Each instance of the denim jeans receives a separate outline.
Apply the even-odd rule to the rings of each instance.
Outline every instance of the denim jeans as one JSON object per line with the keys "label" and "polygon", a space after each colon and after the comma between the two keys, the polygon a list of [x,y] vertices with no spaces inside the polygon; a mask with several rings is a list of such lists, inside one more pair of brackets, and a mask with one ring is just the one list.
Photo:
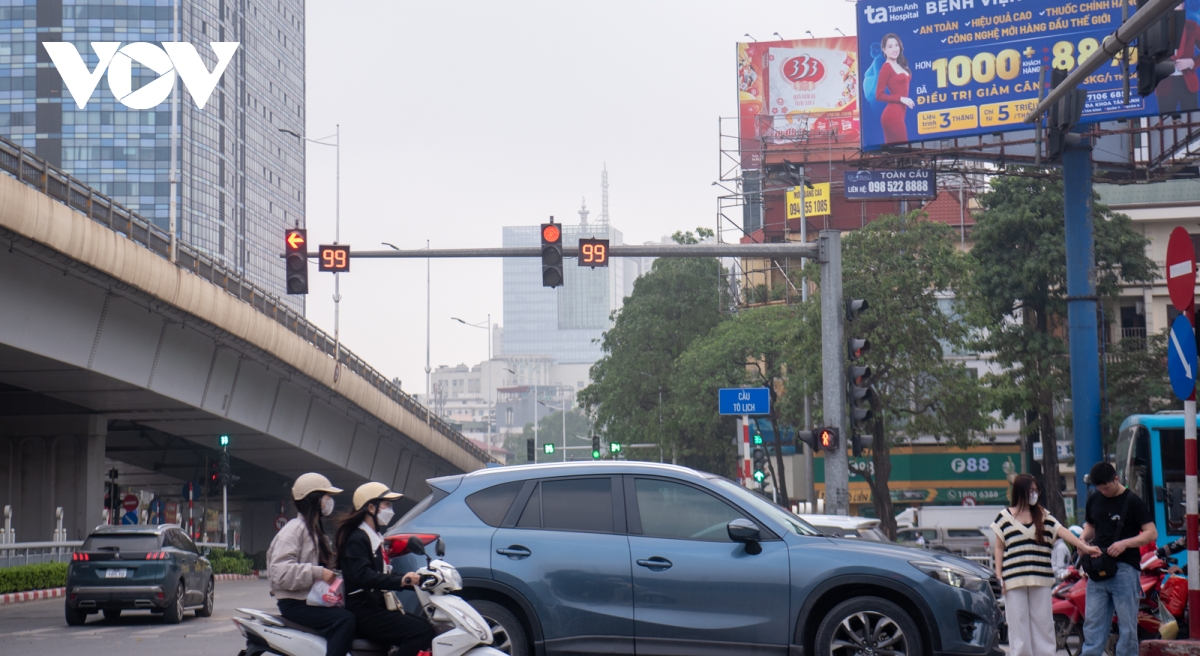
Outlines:
{"label": "denim jeans", "polygon": [[1114,656],[1138,656],[1139,650],[1137,636],[1137,613],[1141,593],[1138,570],[1127,563],[1119,563],[1115,577],[1104,581],[1087,580],[1086,612],[1083,630],[1084,640],[1081,656],[1102,656],[1107,645],[1113,616],[1115,611],[1119,628],[1119,637]]}

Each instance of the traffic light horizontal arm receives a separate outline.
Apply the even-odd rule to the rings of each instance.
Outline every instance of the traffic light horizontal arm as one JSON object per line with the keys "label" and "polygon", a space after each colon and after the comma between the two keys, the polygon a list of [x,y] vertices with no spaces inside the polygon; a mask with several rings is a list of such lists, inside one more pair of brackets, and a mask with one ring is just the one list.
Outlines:
{"label": "traffic light horizontal arm", "polygon": [[1068,74],[1064,81],[1049,91],[1047,95],[1030,113],[1025,119],[1025,123],[1035,123],[1070,90],[1075,89],[1089,76],[1119,53],[1124,50],[1152,25],[1179,4],[1178,0],[1151,0],[1147,5],[1136,10],[1116,31],[1105,38],[1099,48],[1099,52],[1092,53],[1086,60]]}
{"label": "traffic light horizontal arm", "polygon": [[[609,257],[790,257],[819,259],[818,242],[805,243],[788,243],[747,244],[643,245],[610,245]],[[444,249],[431,249],[352,251],[352,258],[398,258],[402,259],[520,257],[541,258],[542,246],[521,247]],[[563,246],[564,257],[578,257],[578,248]],[[308,258],[320,257],[317,251],[308,252]]]}

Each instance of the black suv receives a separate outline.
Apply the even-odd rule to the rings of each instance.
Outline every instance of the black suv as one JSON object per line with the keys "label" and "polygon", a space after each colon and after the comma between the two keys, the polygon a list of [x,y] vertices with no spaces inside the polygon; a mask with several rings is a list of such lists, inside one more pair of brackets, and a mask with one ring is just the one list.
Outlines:
{"label": "black suv", "polygon": [[186,609],[194,609],[198,618],[212,615],[214,602],[214,578],[211,566],[207,559],[208,549],[200,550],[179,526],[171,524],[97,527],[73,556],[67,575],[65,613],[66,623],[72,626],[84,625],[89,614],[101,610],[107,619],[116,619],[126,608],[162,613],[165,623],[179,623]]}

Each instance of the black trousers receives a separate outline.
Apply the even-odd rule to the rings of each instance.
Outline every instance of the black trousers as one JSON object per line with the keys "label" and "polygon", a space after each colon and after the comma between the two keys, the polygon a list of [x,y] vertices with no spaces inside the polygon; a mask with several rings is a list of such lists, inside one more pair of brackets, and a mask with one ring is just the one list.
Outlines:
{"label": "black trousers", "polygon": [[288,620],[320,631],[326,639],[326,656],[347,656],[355,639],[356,621],[355,615],[344,608],[311,606],[302,600],[290,599],[279,599],[277,603],[282,616]]}
{"label": "black trousers", "polygon": [[357,620],[357,631],[360,638],[397,647],[396,656],[415,656],[421,650],[430,648],[435,633],[431,624],[421,617],[383,609],[356,607],[352,610]]}

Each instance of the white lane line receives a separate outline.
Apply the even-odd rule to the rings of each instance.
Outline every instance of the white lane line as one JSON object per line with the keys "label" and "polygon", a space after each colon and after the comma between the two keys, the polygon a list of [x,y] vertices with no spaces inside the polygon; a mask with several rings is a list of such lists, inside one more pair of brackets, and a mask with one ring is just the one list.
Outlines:
{"label": "white lane line", "polygon": [[236,626],[229,624],[205,630],[191,635],[204,635],[224,633],[237,630]]}

